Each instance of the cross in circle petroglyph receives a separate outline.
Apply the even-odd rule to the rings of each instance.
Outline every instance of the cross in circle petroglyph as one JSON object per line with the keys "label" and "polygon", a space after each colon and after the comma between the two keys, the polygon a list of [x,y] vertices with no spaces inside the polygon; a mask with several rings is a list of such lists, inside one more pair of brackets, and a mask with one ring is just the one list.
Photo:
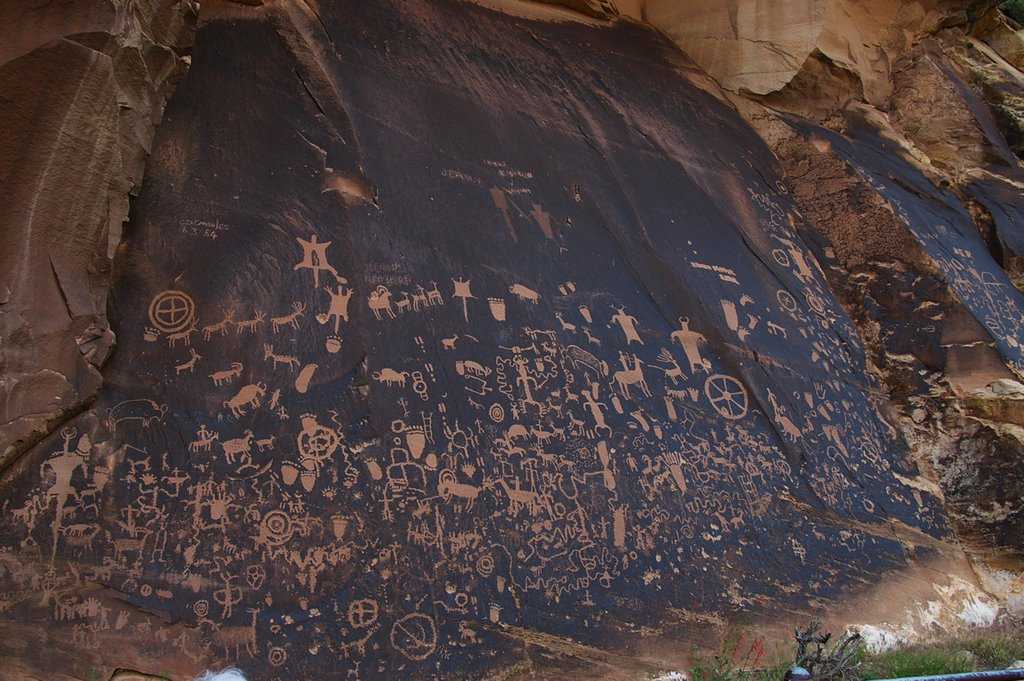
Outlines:
{"label": "cross in circle petroglyph", "polygon": [[191,298],[182,291],[172,290],[167,290],[157,294],[152,300],[148,310],[150,321],[161,331],[168,333],[178,332],[188,327],[194,319],[195,306]]}

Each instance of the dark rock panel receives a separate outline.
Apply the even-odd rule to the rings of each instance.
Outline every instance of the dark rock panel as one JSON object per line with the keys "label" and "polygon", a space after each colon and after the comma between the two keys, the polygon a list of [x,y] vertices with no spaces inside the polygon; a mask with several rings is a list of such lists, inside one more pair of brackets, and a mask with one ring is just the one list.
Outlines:
{"label": "dark rock panel", "polygon": [[1003,361],[1019,376],[1024,374],[1023,350],[1018,340],[1024,328],[1024,296],[1014,286],[989,251],[970,214],[954,193],[937,187],[906,157],[908,151],[883,133],[883,129],[873,121],[871,113],[857,107],[846,111],[846,123],[843,135],[792,119],[792,125],[806,136],[821,139],[869,184],[876,190],[896,216],[916,238],[954,295],[984,329]]}
{"label": "dark rock panel", "polygon": [[[83,677],[118,666],[184,675],[212,660],[239,662],[256,678],[317,678],[480,677],[496,669],[572,667],[606,675],[638,673],[681,662],[681,640],[717,620],[825,610],[852,591],[958,550],[935,497],[907,484],[917,475],[866,365],[858,333],[831,293],[807,240],[818,237],[796,212],[769,150],[730,107],[692,82],[704,80],[663,36],[627,22],[609,28],[521,20],[463,3],[371,0],[310,10],[302,3],[260,9],[223,7],[199,30],[192,71],[172,99],[116,262],[110,317],[119,340],[97,402],[9,469],[2,482],[0,653],[19,674]],[[962,269],[989,272],[988,263],[950,218]],[[963,285],[964,302],[985,322],[989,306],[1019,304]],[[913,226],[916,205],[893,192]],[[1016,362],[1015,349],[1000,335],[999,350]],[[947,243],[921,236],[926,251]]]}

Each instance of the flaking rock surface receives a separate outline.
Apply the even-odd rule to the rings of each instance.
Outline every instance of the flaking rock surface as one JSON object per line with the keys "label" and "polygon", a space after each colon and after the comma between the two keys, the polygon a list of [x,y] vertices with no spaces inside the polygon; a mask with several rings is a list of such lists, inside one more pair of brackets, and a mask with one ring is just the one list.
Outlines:
{"label": "flaking rock surface", "polygon": [[152,0],[131,3],[85,0],[55,4],[11,2],[0,8],[0,170],[0,199],[5,227],[0,239],[0,468],[94,396],[102,380],[99,371],[114,341],[106,316],[111,260],[128,212],[128,193],[137,191],[156,123],[175,83],[183,75],[195,17],[190,1]]}

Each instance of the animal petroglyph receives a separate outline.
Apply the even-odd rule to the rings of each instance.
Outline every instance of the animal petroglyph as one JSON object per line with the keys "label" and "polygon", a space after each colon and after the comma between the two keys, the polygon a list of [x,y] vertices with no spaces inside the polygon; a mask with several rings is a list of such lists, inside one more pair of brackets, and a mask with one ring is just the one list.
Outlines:
{"label": "animal petroglyph", "polygon": [[229,325],[233,325],[233,320],[234,310],[225,310],[223,318],[218,322],[202,327],[202,334],[205,341],[210,341],[214,333],[218,333],[221,335],[227,335]]}
{"label": "animal petroglyph", "polygon": [[243,370],[243,365],[238,362],[232,362],[229,369],[215,372],[208,375],[212,379],[215,386],[220,386],[228,384],[236,378],[240,377]]}
{"label": "animal petroglyph", "polygon": [[284,364],[291,369],[299,369],[300,361],[297,357],[289,355],[282,355],[276,354],[271,344],[264,344],[264,359],[273,362],[273,369],[277,369],[278,364]]}
{"label": "animal petroglyph", "polygon": [[123,424],[137,425],[142,428],[147,428],[154,422],[163,421],[169,407],[165,404],[161,404],[149,399],[124,400],[108,410],[105,422],[109,429],[113,430]]}
{"label": "animal petroglyph", "polygon": [[509,287],[509,292],[516,296],[521,300],[535,304],[537,304],[540,298],[540,294],[537,292],[521,284],[515,284]]}
{"label": "animal petroglyph", "polygon": [[638,385],[646,396],[650,397],[651,393],[648,387],[644,376],[640,359],[634,354],[632,367],[628,363],[628,359],[625,354],[620,353],[620,359],[623,369],[614,373],[613,378],[618,386],[622,396],[628,399],[630,398],[629,386]]}
{"label": "animal petroglyph", "polygon": [[190,324],[180,331],[173,333],[167,334],[168,346],[172,348],[176,347],[177,341],[182,340],[187,348],[191,346],[191,334],[195,332],[195,327],[194,322],[190,322]]}
{"label": "animal petroglyph", "polygon": [[373,379],[388,386],[399,386],[404,387],[409,375],[405,370],[400,372],[390,368],[384,368],[371,374]]}
{"label": "animal petroglyph", "polygon": [[240,454],[244,455],[248,459],[251,455],[251,449],[254,437],[253,430],[246,429],[243,437],[230,440],[223,441],[221,445],[226,461],[231,464],[236,463],[236,456]]}
{"label": "animal petroglyph", "polygon": [[239,417],[245,414],[245,407],[257,408],[261,405],[260,398],[266,393],[266,385],[262,383],[249,384],[241,388],[231,399],[224,401],[223,405],[231,410],[232,415]]}
{"label": "animal petroglyph", "polygon": [[380,285],[369,295],[368,304],[376,319],[383,320],[382,313],[387,315],[391,319],[396,319],[396,314],[391,299],[391,292],[387,287]]}
{"label": "animal petroglyph", "polygon": [[239,333],[246,332],[254,333],[259,325],[265,318],[265,313],[261,311],[257,311],[253,318],[234,322],[236,329]]}
{"label": "animal petroglyph", "polygon": [[190,348],[190,359],[180,364],[175,365],[175,371],[178,375],[187,370],[190,374],[201,357],[194,349]]}
{"label": "animal petroglyph", "polygon": [[305,309],[305,304],[301,302],[294,302],[292,305],[292,312],[286,315],[271,318],[273,332],[278,333],[282,327],[289,326],[298,331],[298,319],[303,316]]}

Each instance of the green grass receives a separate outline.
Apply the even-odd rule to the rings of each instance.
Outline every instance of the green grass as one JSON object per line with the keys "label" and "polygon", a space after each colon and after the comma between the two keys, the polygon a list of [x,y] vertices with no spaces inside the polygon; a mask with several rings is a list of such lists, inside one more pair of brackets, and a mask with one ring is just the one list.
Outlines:
{"label": "green grass", "polygon": [[989,670],[1004,669],[1018,660],[1024,659],[1024,631],[1019,627],[1002,627],[968,635],[951,637],[928,643],[909,646],[866,657],[862,669],[863,678],[872,679],[956,673]]}
{"label": "green grass", "polygon": [[866,679],[882,679],[903,676],[925,676],[933,674],[955,674],[963,672],[978,672],[987,670],[1006,669],[1020,659],[1024,659],[1024,630],[1020,627],[1006,627],[963,636],[955,636],[929,643],[908,646],[865,657],[861,675]]}
{"label": "green grass", "polygon": [[874,679],[945,674],[974,671],[974,660],[972,655],[965,651],[940,648],[914,648],[898,649],[868,657],[861,668],[863,678]]}
{"label": "green grass", "polygon": [[[1018,624],[990,628],[965,635],[943,637],[927,643],[915,644],[876,654],[870,654],[862,647],[851,662],[860,664],[851,668],[845,678],[865,680],[945,674],[1004,669],[1018,660],[1024,660],[1024,627]],[[793,663],[793,652],[766,654],[763,639],[750,639],[735,631],[727,635],[719,650],[713,654],[702,654],[694,649],[688,677],[692,681],[781,681],[785,672]]]}

